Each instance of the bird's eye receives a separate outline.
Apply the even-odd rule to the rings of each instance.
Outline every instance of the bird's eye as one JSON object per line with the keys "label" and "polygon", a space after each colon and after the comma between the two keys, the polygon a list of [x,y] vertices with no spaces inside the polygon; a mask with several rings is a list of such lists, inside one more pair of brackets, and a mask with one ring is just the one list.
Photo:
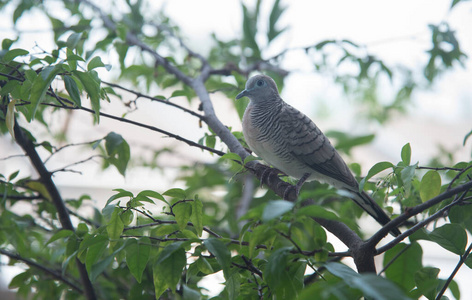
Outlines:
{"label": "bird's eye", "polygon": [[260,87],[264,85],[264,81],[263,80],[259,80],[255,83],[258,84],[256,85]]}

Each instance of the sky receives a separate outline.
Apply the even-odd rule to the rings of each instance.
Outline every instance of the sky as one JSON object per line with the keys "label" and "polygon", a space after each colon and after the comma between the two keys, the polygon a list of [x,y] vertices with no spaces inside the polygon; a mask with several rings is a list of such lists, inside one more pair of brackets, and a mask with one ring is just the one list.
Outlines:
{"label": "sky", "polygon": [[[359,123],[356,118],[355,107],[329,77],[312,71],[311,62],[297,52],[288,55],[283,63],[283,67],[292,72],[286,81],[282,95],[285,100],[312,117],[322,130],[349,130],[356,134],[377,133],[372,146],[354,152],[355,159],[368,166],[383,160],[394,161],[399,160],[401,147],[410,141],[413,151],[413,161],[420,160],[424,164],[428,163],[426,158],[436,155],[437,144],[443,144],[449,149],[458,149],[458,160],[470,160],[472,140],[465,147],[461,146],[465,134],[472,129],[472,71],[470,58],[472,54],[472,2],[466,2],[449,11],[451,0],[407,0],[391,1],[363,0],[299,1],[281,1],[288,7],[282,18],[281,23],[290,27],[265,54],[268,58],[286,48],[306,47],[327,39],[348,39],[366,47],[367,51],[377,56],[392,66],[404,65],[419,70],[427,58],[424,54],[431,46],[428,24],[438,24],[445,21],[455,30],[463,51],[469,56],[465,68],[459,67],[445,73],[431,89],[417,92],[414,96],[408,114],[396,116],[385,125]],[[215,33],[221,40],[230,40],[240,35],[242,16],[239,1],[233,0],[171,0],[165,1],[149,1],[149,12],[162,8],[181,28],[187,44],[197,52],[207,52],[211,33]],[[36,44],[47,50],[53,48],[52,37],[47,31],[50,27],[48,20],[33,11],[18,22],[18,28],[27,34],[14,46],[32,50]],[[8,16],[12,12],[7,10],[0,13],[0,39],[16,37]],[[105,9],[110,7],[109,0],[94,1]],[[263,1],[263,11],[269,11],[273,1]],[[461,285],[466,295],[472,296],[471,287]],[[241,126],[233,115],[230,126]],[[445,267],[442,277],[446,277],[449,267]],[[329,117],[322,115],[321,111],[329,111]],[[457,260],[445,257],[454,265]],[[261,24],[267,24],[266,17],[261,20]],[[255,1],[244,1],[249,5]]]}

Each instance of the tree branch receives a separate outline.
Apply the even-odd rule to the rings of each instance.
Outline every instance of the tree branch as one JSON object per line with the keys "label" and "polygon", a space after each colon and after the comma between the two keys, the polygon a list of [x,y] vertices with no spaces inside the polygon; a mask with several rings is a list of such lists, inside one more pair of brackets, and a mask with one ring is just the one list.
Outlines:
{"label": "tree branch", "polygon": [[[448,190],[441,194],[423,203],[411,208],[408,208],[405,212],[394,219],[388,223],[384,226],[371,237],[368,241],[369,244],[373,246],[377,245],[379,241],[385,237],[392,229],[397,227],[413,216],[414,216],[435,205],[450,197],[460,193],[468,190],[472,188],[472,181],[469,182]],[[406,237],[405,233],[404,233],[394,240],[400,240]]]}
{"label": "tree branch", "polygon": [[66,284],[76,291],[81,294],[83,294],[83,290],[76,284],[65,277],[60,273],[55,271],[40,264],[39,264],[32,260],[21,256],[17,254],[15,254],[3,249],[0,249],[0,254],[2,254],[9,257],[9,258],[14,260],[21,261],[28,265],[28,266],[36,268],[50,275],[54,278]]}
{"label": "tree branch", "polygon": [[[56,208],[62,228],[75,231],[70,219],[68,211],[57,188],[52,179],[51,173],[46,168],[43,162],[36,151],[34,144],[28,138],[24,133],[22,129],[15,120],[14,130],[16,141],[30,159],[34,167],[38,173],[42,182],[45,186],[51,197],[53,203]],[[89,278],[84,264],[82,264],[76,257],[76,262],[84,288],[85,295],[89,300],[96,299],[95,292]]]}
{"label": "tree branch", "polygon": [[451,274],[446,281],[441,290],[436,297],[435,300],[440,300],[444,294],[448,287],[451,282],[459,270],[467,259],[472,250],[472,243],[471,243],[464,254],[461,256],[459,261],[455,268]]}

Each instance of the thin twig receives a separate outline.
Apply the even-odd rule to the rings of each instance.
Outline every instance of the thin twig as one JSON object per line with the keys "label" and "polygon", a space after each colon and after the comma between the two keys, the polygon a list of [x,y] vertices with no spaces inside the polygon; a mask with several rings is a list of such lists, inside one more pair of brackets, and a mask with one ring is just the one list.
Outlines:
{"label": "thin twig", "polygon": [[454,206],[460,204],[463,199],[467,193],[468,189],[462,195],[455,200],[438,211],[429,217],[420,222],[419,222],[409,229],[405,231],[400,235],[396,237],[391,241],[387,244],[381,247],[376,250],[376,254],[380,254],[392,248],[399,243],[404,239],[412,234],[418,230],[425,227],[428,224],[444,215],[444,213]]}
{"label": "thin twig", "polygon": [[175,107],[196,117],[202,120],[205,118],[201,115],[191,110],[177,104],[169,101],[169,99],[164,100],[144,94],[141,93],[137,91],[130,89],[127,88],[117,84],[104,81],[101,82],[112,87],[118,88],[125,91],[133,94],[137,96],[137,97],[144,98],[157,102],[165,104],[171,106]]}
{"label": "thin twig", "polygon": [[451,282],[459,270],[467,259],[472,250],[472,243],[471,243],[464,254],[461,256],[459,261],[455,268],[444,284],[441,290],[436,297],[435,300],[437,300],[441,299],[448,287]]}
{"label": "thin twig", "polygon": [[[380,240],[388,234],[392,229],[397,227],[413,216],[414,216],[439,203],[450,197],[458,194],[468,190],[472,188],[472,180],[463,184],[445,191],[441,194],[423,203],[411,208],[408,208],[405,212],[394,219],[385,225],[371,237],[367,242],[372,245],[377,245]],[[393,243],[398,243],[406,237],[405,233],[402,233],[391,242],[383,247],[382,248]]]}

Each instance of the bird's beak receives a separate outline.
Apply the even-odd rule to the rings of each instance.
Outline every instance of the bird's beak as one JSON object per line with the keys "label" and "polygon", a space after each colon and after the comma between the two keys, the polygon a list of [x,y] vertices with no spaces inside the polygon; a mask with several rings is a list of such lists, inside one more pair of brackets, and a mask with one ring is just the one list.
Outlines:
{"label": "bird's beak", "polygon": [[248,92],[248,90],[246,89],[242,91],[236,96],[236,100],[237,100],[245,96],[247,96]]}

